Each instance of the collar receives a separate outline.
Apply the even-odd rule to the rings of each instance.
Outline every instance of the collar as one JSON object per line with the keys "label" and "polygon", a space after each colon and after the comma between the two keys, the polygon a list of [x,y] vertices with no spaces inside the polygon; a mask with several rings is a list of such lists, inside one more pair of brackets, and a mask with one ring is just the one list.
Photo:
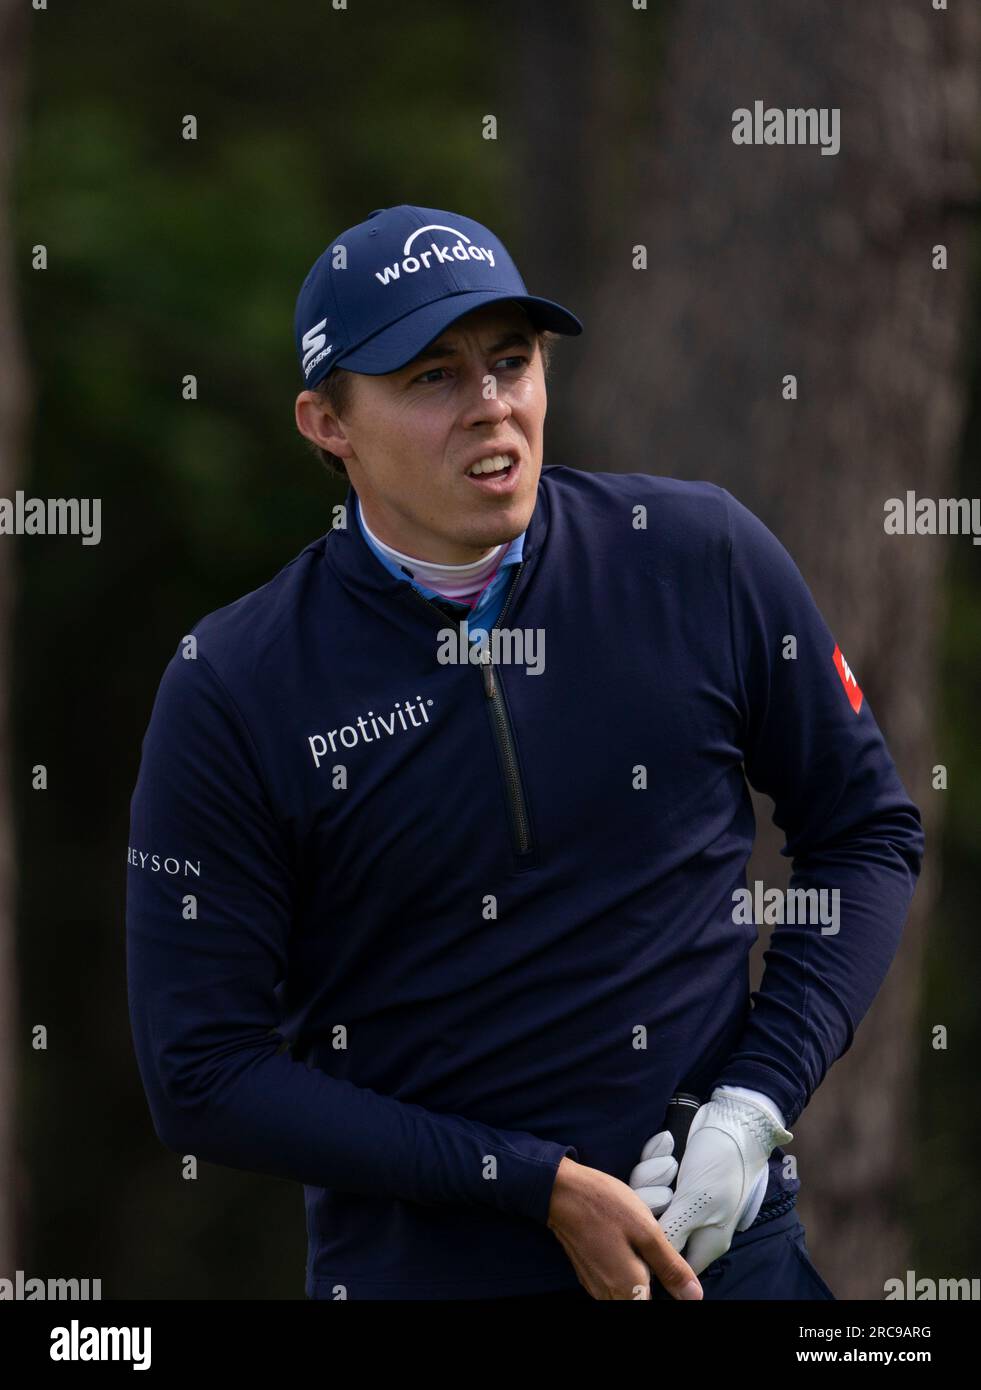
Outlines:
{"label": "collar", "polygon": [[[411,568],[411,557],[406,557],[407,562],[404,569],[397,556],[388,554],[375,544],[365,524],[359,501],[355,494],[355,505],[356,519],[372,552],[391,574],[398,579],[408,579],[424,596],[454,603],[465,609],[468,605],[459,600],[451,599],[429,586],[422,580],[406,572]],[[527,530],[513,539],[507,546],[499,546],[495,565],[485,584],[485,590],[505,568],[520,561],[522,557]],[[447,567],[452,571],[455,567]]]}
{"label": "collar", "polygon": [[[355,509],[357,498],[353,487],[349,483],[344,501],[344,524],[328,531],[326,536],[325,559],[335,575],[350,592],[361,597],[373,596],[392,599],[410,594],[413,586],[407,576],[397,577],[386,568],[369,545],[358,522]],[[525,532],[515,540],[521,542],[520,568],[514,595],[515,600],[530,580],[542,552],[549,527],[547,467],[543,467],[538,486],[536,503]]]}

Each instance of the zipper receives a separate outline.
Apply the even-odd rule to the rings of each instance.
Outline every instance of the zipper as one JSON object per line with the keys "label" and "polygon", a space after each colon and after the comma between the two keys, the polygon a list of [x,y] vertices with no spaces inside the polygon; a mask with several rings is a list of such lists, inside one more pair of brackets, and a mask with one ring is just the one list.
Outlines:
{"label": "zipper", "polygon": [[[495,735],[505,771],[505,782],[516,852],[519,856],[527,854],[531,847],[531,836],[526,803],[519,772],[512,728],[504,697],[503,688],[499,689],[492,660],[481,663],[481,671],[486,696],[489,701]],[[499,617],[491,630],[495,631],[504,618],[525,562],[519,561]]]}
{"label": "zipper", "polygon": [[[531,835],[525,796],[521,781],[512,727],[502,689],[495,677],[493,660],[479,663],[486,698],[488,699],[496,745],[504,772],[505,791],[515,851],[521,857],[531,850]],[[519,560],[499,617],[491,630],[492,634],[504,620],[525,562]],[[440,616],[441,626],[447,622],[447,615],[410,585],[410,592]]]}

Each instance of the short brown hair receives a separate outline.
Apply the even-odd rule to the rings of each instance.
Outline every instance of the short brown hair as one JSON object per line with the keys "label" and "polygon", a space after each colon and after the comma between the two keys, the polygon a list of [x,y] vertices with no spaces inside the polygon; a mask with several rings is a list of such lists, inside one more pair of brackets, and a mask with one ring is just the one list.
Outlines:
{"label": "short brown hair", "polygon": [[[350,383],[353,374],[339,367],[333,369],[319,386],[312,388],[315,396],[322,405],[329,406],[337,417],[343,416],[350,403]],[[347,470],[343,460],[318,445],[309,439],[308,444],[314,455],[318,456],[328,474],[348,480]],[[547,380],[551,359],[552,343],[560,335],[550,330],[538,330],[536,335],[544,373]]]}

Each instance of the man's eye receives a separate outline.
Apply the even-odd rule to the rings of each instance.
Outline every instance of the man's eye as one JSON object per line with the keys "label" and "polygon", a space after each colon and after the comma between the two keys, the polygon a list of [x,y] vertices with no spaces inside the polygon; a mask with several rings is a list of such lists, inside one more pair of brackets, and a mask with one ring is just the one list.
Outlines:
{"label": "man's eye", "polygon": [[[430,384],[426,379],[433,377],[435,374],[444,372],[447,369],[441,368],[433,368],[423,373],[413,379],[413,384]],[[517,369],[521,369],[530,359],[524,355],[516,355],[503,359],[499,359],[500,362],[517,364]]]}

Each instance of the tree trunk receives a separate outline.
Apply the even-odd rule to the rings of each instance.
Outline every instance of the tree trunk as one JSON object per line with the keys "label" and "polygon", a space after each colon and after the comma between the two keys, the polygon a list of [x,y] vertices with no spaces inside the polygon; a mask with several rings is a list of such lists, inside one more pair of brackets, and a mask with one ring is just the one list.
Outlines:
{"label": "tree trunk", "polygon": [[[12,1277],[17,1264],[20,1199],[19,1165],[16,1147],[17,1065],[25,1052],[18,1019],[14,913],[16,880],[11,801],[9,693],[11,684],[10,643],[14,601],[13,535],[0,536],[0,1275]],[[31,10],[20,0],[0,0],[0,365],[0,497],[12,499],[21,482],[28,385],[15,305],[10,206],[12,167],[23,81],[27,27]]]}
{"label": "tree trunk", "polygon": [[[939,797],[933,791],[935,678],[945,558],[968,539],[885,535],[883,503],[910,490],[931,498],[949,497],[967,399],[963,357],[969,300],[969,217],[979,198],[968,161],[976,129],[981,10],[966,4],[935,12],[926,0],[840,5],[813,0],[744,0],[738,5],[686,0],[674,10],[661,65],[656,16],[623,6],[600,21],[594,7],[563,0],[522,11],[523,208],[534,234],[532,292],[567,296],[588,331],[556,352],[559,405],[550,402],[545,462],[711,480],[728,488],[771,527],[795,557],[887,737],[905,785],[923,812],[929,847],[937,846]],[[849,1053],[835,1065],[795,1128],[803,1217],[815,1263],[840,1298],[883,1298],[883,1280],[909,1268],[902,1207],[915,1114],[919,974],[937,869],[929,851],[900,952]],[[761,98],[766,107],[840,108],[840,152],[826,157],[816,145],[734,145],[733,112]],[[783,886],[788,872],[766,805],[750,875]],[[587,37],[565,74],[556,35]],[[604,202],[583,203],[590,178],[603,182]],[[648,270],[632,269],[633,247],[647,246]],[[797,376],[799,399],[782,399],[783,378]],[[948,269],[933,269],[933,247],[947,247]],[[610,101],[609,75],[619,73],[625,95]],[[644,69],[648,96],[638,116],[638,73]]]}

